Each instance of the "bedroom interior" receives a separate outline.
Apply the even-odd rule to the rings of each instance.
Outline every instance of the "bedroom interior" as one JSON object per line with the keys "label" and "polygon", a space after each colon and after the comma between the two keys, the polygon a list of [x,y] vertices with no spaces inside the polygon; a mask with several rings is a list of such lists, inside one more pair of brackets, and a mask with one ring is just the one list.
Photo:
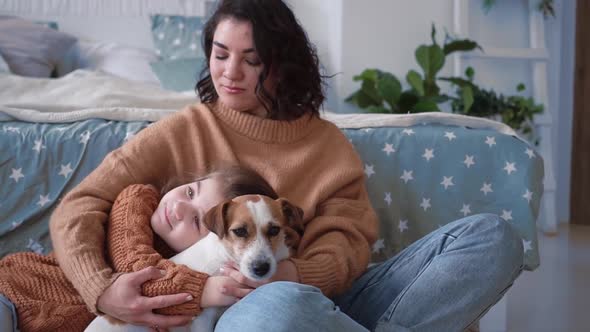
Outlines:
{"label": "bedroom interior", "polygon": [[[370,197],[381,221],[381,236],[373,248],[373,261],[385,259],[443,223],[477,212],[496,213],[519,230],[525,249],[525,270],[507,294],[472,329],[482,331],[584,331],[590,324],[590,317],[584,315],[590,292],[584,285],[590,274],[590,231],[590,210],[584,199],[590,187],[589,136],[583,125],[590,124],[585,93],[588,83],[581,71],[590,64],[587,48],[590,25],[579,18],[590,13],[586,1],[552,0],[555,16],[545,18],[536,8],[537,0],[499,0],[486,14],[479,0],[372,1],[318,0],[286,0],[316,45],[326,74],[330,75],[324,117],[338,125],[358,151],[364,163]],[[216,2],[207,0],[0,0],[0,177],[0,257],[16,251],[50,252],[51,248],[47,226],[49,216],[61,197],[84,178],[105,156],[151,124],[197,100],[193,87],[204,62],[200,44],[201,28]],[[501,122],[451,113],[447,104],[442,112],[407,114],[370,114],[344,100],[361,85],[352,78],[367,68],[378,68],[395,73],[408,86],[402,74],[418,67],[413,53],[418,45],[429,42],[432,22],[443,32],[477,40],[484,51],[454,54],[440,71],[445,76],[461,76],[469,65],[476,70],[478,84],[505,94],[513,94],[518,83],[526,85],[525,95],[544,105],[544,112],[533,119],[541,139],[539,145],[532,144],[522,134]]]}

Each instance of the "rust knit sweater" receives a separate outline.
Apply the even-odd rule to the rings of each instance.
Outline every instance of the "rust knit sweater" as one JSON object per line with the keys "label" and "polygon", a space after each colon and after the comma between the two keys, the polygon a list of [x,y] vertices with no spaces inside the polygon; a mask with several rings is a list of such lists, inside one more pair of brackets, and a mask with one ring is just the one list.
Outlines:
{"label": "rust knit sweater", "polygon": [[[148,266],[154,266],[167,271],[164,277],[143,283],[143,295],[150,296],[188,292],[197,300],[208,275],[193,271],[182,265],[177,265],[163,258],[160,252],[167,257],[174,254],[159,237],[155,237],[149,223],[150,218],[158,204],[159,194],[153,187],[144,185],[131,185],[123,190],[116,199],[110,215],[107,234],[107,245],[112,263],[117,272],[129,272],[138,271]],[[66,277],[53,254],[45,256],[33,253],[19,253],[6,256],[0,262],[0,292],[16,305],[18,320],[18,327],[21,332],[38,331],[83,331],[95,316],[88,309],[83,299]],[[194,314],[200,311],[199,303],[194,300],[177,306],[159,309],[158,313],[169,314]],[[154,249],[154,239],[158,250]]]}
{"label": "rust knit sweater", "polygon": [[292,121],[280,121],[262,118],[230,109],[219,103],[192,105],[157,122],[140,132],[120,148],[110,153],[96,169],[64,198],[51,217],[50,230],[57,259],[68,278],[81,295],[90,310],[96,312],[97,299],[116,277],[106,260],[103,247],[107,217],[118,193],[131,184],[138,183],[160,184],[160,180],[187,173],[205,174],[215,168],[237,163],[258,172],[270,183],[280,196],[287,197],[304,210],[305,231],[295,257],[291,259],[295,265],[302,283],[319,287],[328,297],[345,291],[355,278],[365,271],[370,258],[370,247],[378,232],[376,216],[370,204],[365,186],[364,167],[358,155],[346,137],[334,124],[316,117],[304,116]]}

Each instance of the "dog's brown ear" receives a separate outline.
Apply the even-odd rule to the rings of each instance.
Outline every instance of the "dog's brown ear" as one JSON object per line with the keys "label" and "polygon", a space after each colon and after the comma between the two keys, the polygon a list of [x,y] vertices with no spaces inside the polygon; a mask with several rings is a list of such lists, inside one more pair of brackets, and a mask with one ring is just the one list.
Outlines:
{"label": "dog's brown ear", "polygon": [[223,238],[226,234],[227,226],[227,211],[231,203],[231,200],[229,200],[219,204],[212,208],[206,213],[204,218],[203,223],[210,231],[216,234],[219,238]]}
{"label": "dog's brown ear", "polygon": [[298,246],[300,239],[303,234],[304,229],[303,224],[303,217],[304,213],[302,209],[283,198],[276,199],[281,205],[281,209],[289,227],[285,232],[286,236],[286,243],[288,247],[295,248]]}

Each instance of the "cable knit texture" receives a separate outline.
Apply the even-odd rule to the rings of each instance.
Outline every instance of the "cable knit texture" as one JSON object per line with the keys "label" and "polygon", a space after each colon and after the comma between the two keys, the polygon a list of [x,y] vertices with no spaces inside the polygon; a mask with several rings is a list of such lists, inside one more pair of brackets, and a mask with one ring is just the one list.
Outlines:
{"label": "cable knit texture", "polygon": [[[192,173],[205,174],[216,168],[237,163],[255,170],[269,182],[280,196],[287,197],[304,210],[305,232],[294,260],[301,282],[319,287],[328,297],[343,292],[366,268],[370,258],[370,246],[377,236],[377,220],[369,201],[365,186],[364,166],[345,135],[333,124],[316,117],[304,116],[292,121],[279,121],[262,118],[230,109],[219,103],[213,105],[197,104],[169,116],[141,131],[119,149],[109,154],[93,172],[64,198],[53,214],[50,223],[51,236],[57,257],[64,271],[91,310],[96,312],[96,301],[113,280],[112,271],[106,261],[103,246],[107,216],[117,195],[126,187],[135,183],[154,183],[181,174]],[[198,280],[191,280],[191,284],[199,284]]]}

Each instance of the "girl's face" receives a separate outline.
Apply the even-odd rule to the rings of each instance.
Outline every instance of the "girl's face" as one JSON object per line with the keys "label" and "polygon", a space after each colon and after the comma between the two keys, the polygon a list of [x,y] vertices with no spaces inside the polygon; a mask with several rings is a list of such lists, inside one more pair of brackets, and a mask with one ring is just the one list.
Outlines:
{"label": "girl's face", "polygon": [[177,252],[183,251],[206,236],[209,232],[202,222],[204,216],[209,209],[220,203],[224,200],[221,190],[219,180],[213,177],[179,186],[165,194],[151,218],[150,224],[154,232],[160,236],[171,248]]}
{"label": "girl's face", "polygon": [[[255,92],[259,77],[264,67],[259,58],[253,42],[252,26],[250,22],[227,18],[220,21],[217,26],[213,38],[213,43],[209,66],[212,80],[220,101],[227,106],[235,110],[245,112],[264,117],[267,112],[258,99]],[[264,83],[265,89],[273,96],[275,78],[270,74]]]}

